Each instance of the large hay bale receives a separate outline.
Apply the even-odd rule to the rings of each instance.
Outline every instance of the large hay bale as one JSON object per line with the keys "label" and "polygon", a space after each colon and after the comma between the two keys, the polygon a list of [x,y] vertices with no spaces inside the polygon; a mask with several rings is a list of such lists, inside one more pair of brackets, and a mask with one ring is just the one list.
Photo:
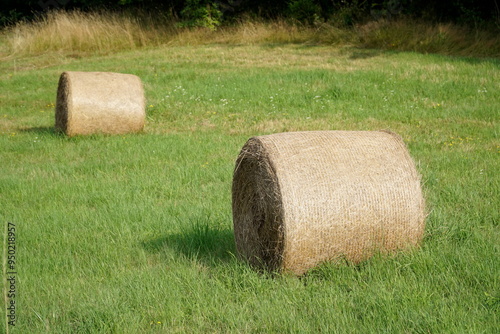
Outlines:
{"label": "large hay bale", "polygon": [[322,262],[339,259],[344,259],[356,263],[366,259],[377,252],[389,252],[418,245],[423,235],[425,220],[424,201],[420,185],[420,177],[410,156],[401,138],[395,134],[383,131],[314,131],[282,133],[250,138],[242,149],[236,161],[232,189],[232,204],[235,239],[238,253],[254,266],[273,271],[288,271],[299,275]]}
{"label": "large hay bale", "polygon": [[140,131],[144,128],[145,116],[145,101],[143,87],[140,78],[134,75],[104,72],[63,72],[60,77],[58,88],[55,121],[55,127],[69,136],[99,133],[110,134],[121,134]]}

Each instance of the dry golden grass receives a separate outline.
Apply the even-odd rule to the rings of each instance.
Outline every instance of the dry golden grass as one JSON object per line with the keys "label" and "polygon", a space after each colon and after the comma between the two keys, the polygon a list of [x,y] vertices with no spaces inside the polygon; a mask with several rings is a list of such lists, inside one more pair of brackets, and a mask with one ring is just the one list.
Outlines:
{"label": "dry golden grass", "polygon": [[230,26],[224,26],[215,31],[204,28],[178,29],[176,34],[167,42],[176,45],[222,44],[241,45],[268,44],[327,44],[332,45],[349,43],[356,38],[353,31],[343,30],[325,24],[318,27],[314,27],[292,24],[282,19],[278,19],[273,21],[268,22],[260,20],[246,20]]}
{"label": "dry golden grass", "polygon": [[436,53],[450,55],[454,55],[484,57],[500,57],[500,35],[498,32],[482,30],[476,30],[452,24],[433,24],[411,20],[386,21],[382,20],[380,21],[374,21],[357,28],[359,39],[361,44],[367,47],[419,52],[428,53]]}
{"label": "dry golden grass", "polygon": [[165,34],[175,33],[166,25],[160,26],[154,29],[152,24],[147,26],[136,18],[130,16],[110,13],[91,13],[55,11],[50,13],[33,23],[21,23],[7,31],[7,42],[11,55],[34,55],[47,52],[78,53],[103,53],[161,44]]}
{"label": "dry golden grass", "polygon": [[180,28],[175,18],[171,16],[141,14],[136,16],[113,13],[93,13],[54,11],[31,23],[22,23],[0,32],[0,54],[13,56],[34,55],[53,53],[79,56],[96,53],[103,54],[111,52],[164,45],[184,45],[219,44],[242,45],[271,44],[337,45],[348,45],[361,47],[467,56],[500,57],[500,34],[490,31],[476,31],[450,24],[432,24],[408,20],[376,21],[350,28],[340,28],[326,23],[316,26],[307,26],[291,23],[285,20],[266,21],[245,19],[233,25],[220,27],[216,32],[206,28]]}

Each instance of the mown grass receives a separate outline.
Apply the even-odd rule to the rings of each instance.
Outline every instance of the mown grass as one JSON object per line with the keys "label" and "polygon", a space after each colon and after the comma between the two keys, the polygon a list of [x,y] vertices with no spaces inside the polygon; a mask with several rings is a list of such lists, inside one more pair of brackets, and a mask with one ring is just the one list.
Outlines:
{"label": "mown grass", "polygon": [[[0,64],[0,162],[0,221],[17,225],[18,294],[16,298],[18,321],[11,333],[200,333],[204,332],[225,333],[495,333],[500,326],[499,157],[500,61],[342,47],[274,44],[230,46],[220,45],[168,46],[78,58],[56,53],[10,58]],[[325,264],[300,278],[257,273],[237,259],[233,242],[230,193],[233,165],[240,148],[250,136],[288,130],[391,130],[402,135],[422,174],[429,212],[425,236],[421,249],[388,257],[378,256],[358,266]],[[54,133],[54,104],[59,74],[66,70],[126,72],[142,77],[147,95],[147,125],[142,135],[67,137]]]}

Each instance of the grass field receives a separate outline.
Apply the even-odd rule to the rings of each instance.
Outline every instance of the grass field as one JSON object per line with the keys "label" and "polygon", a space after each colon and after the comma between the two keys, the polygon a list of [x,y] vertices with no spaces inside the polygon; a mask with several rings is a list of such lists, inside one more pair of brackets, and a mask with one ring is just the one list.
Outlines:
{"label": "grass field", "polygon": [[[341,47],[282,44],[167,46],[82,57],[52,53],[4,58],[0,64],[0,222],[16,224],[17,325],[8,327],[11,333],[496,333],[500,327],[500,177],[500,60],[464,58]],[[253,271],[236,257],[232,229],[230,189],[235,158],[248,137],[284,131],[392,129],[403,137],[421,173],[429,212],[425,236],[420,250],[388,257],[376,257],[358,266],[326,264],[299,278],[284,275],[270,276]],[[147,94],[147,125],[141,135],[68,137],[54,133],[54,108],[58,77],[64,70],[124,72],[140,76]]]}

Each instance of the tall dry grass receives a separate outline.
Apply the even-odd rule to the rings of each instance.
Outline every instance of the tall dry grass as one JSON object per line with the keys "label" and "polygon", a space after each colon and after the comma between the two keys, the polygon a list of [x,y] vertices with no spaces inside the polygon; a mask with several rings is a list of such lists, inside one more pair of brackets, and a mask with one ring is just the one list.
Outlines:
{"label": "tall dry grass", "polygon": [[78,11],[52,11],[43,16],[37,21],[29,23],[23,22],[6,31],[6,40],[11,54],[18,55],[34,55],[47,52],[78,53],[102,53],[158,45],[176,33],[175,29],[168,21],[158,24],[158,19],[144,16],[136,17],[128,15],[113,13],[85,13]]}
{"label": "tall dry grass", "polygon": [[500,57],[500,34],[490,31],[480,31],[449,24],[436,24],[407,20],[375,21],[353,27],[339,27],[326,23],[315,26],[306,26],[284,20],[267,21],[246,19],[229,26],[224,26],[215,31],[204,28],[180,28],[175,17],[161,14],[150,15],[143,13],[137,15],[110,13],[92,13],[56,11],[47,14],[35,22],[19,24],[2,32],[0,42],[1,53],[11,55],[37,55],[49,52],[68,54],[104,53],[163,45],[195,45],[215,43],[224,44],[294,44],[348,45],[361,47],[467,56]]}
{"label": "tall dry grass", "polygon": [[448,55],[470,56],[481,57],[500,57],[500,35],[498,32],[485,30],[475,30],[463,26],[459,26],[452,24],[436,24],[412,20],[404,20],[386,21],[382,20],[368,23],[357,28],[357,34],[360,44],[369,48],[378,48],[405,51],[412,51],[426,53],[436,53]]}
{"label": "tall dry grass", "polygon": [[238,45],[269,44],[331,44],[333,45],[351,43],[356,37],[353,31],[339,29],[325,24],[317,27],[315,27],[293,24],[283,19],[278,19],[273,21],[253,20],[243,20],[236,24],[219,28],[216,32],[206,29],[184,29],[179,31],[177,35],[169,42],[182,45],[189,44],[203,44],[210,43]]}
{"label": "tall dry grass", "polygon": [[3,32],[7,51],[11,55],[36,55],[48,52],[56,52],[73,54],[102,53],[168,44],[175,45],[195,45],[211,43],[230,44],[295,43],[336,44],[351,42],[355,36],[352,31],[338,29],[327,25],[316,27],[302,26],[290,23],[284,20],[277,20],[269,22],[254,20],[244,20],[234,25],[222,27],[215,31],[204,28],[180,28],[175,17],[169,16],[150,16],[143,14],[136,16],[112,13],[92,13],[56,11],[47,14],[36,21],[29,23],[23,22]]}

